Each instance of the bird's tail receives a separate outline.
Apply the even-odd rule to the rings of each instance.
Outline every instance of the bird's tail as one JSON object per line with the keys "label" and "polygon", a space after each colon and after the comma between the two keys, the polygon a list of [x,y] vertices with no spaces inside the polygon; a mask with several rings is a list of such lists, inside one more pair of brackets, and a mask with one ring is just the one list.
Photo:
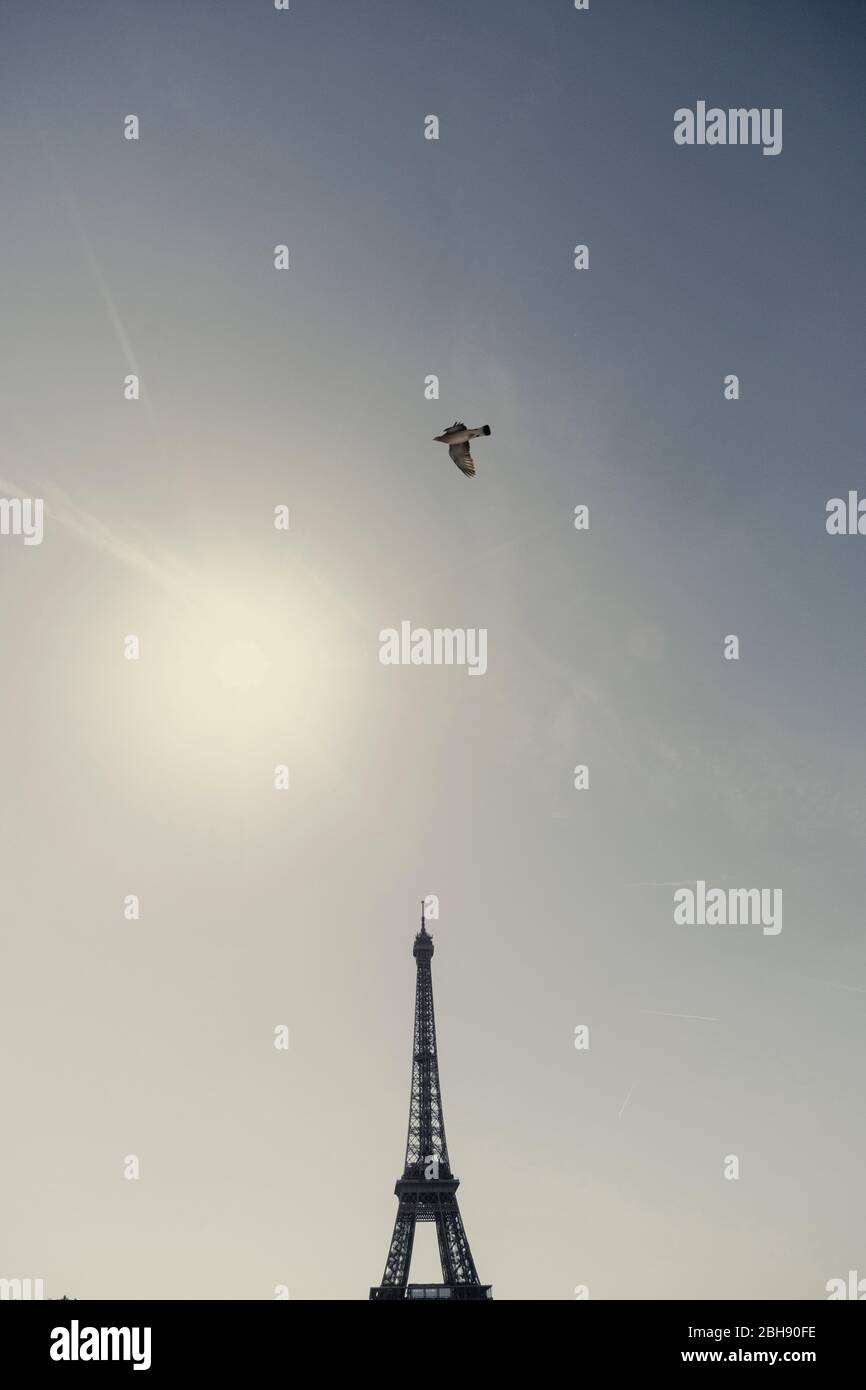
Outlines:
{"label": "bird's tail", "polygon": [[491,436],[491,428],[489,425],[485,425],[482,427],[482,431],[485,436]]}

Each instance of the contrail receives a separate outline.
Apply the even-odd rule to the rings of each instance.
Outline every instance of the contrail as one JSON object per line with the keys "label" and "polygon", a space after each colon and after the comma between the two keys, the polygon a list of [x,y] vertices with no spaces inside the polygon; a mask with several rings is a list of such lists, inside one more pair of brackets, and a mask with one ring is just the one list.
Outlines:
{"label": "contrail", "polygon": [[[54,151],[42,135],[41,140],[53,180],[75,231],[84,260],[94,281],[118,343],[130,369],[141,381],[142,375],[132,344],[121,317],[85,226],[76,197],[57,161]],[[144,383],[141,388],[140,399],[149,417],[153,431],[160,448],[164,453],[164,442],[156,416],[149,387]]]}
{"label": "contrail", "polygon": [[[159,558],[159,545],[139,527],[135,528],[144,536],[147,547],[117,534],[106,524],[79,506],[55,484],[45,487],[45,509],[48,516],[93,548],[146,575],[177,601],[193,604],[205,594],[204,586],[198,576],[186,565],[173,558]],[[0,476],[0,485],[6,495],[22,498],[29,495],[10,479]]]}
{"label": "contrail", "polygon": [[719,1018],[708,1016],[691,1015],[645,1009],[640,1009],[638,1012],[658,1016],[692,1020],[717,1022],[721,1021]]}
{"label": "contrail", "polygon": [[625,886],[691,886],[697,883],[697,879],[682,879],[671,881],[646,881],[630,882]]}
{"label": "contrail", "polygon": [[621,1118],[634,1090],[634,1083],[633,1083],[624,1101],[618,1116],[618,1118]]}
{"label": "contrail", "polygon": [[[627,883],[626,886],[671,886],[675,887],[686,886],[693,886],[697,883],[697,879],[679,879],[681,880],[657,881],[640,881]],[[728,882],[728,875],[717,875],[712,876],[714,882],[724,883]]]}

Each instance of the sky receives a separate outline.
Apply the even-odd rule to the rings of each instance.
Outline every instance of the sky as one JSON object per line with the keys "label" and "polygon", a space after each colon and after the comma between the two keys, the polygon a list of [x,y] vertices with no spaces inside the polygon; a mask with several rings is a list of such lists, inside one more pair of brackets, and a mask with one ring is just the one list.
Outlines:
{"label": "sky", "polygon": [[[93,0],[77,5],[6,0],[0,15],[1,496],[45,499],[43,544],[0,535],[2,969],[0,1035],[3,1050],[0,1277],[43,1277],[51,1296],[131,1298],[365,1299],[384,1268],[405,1148],[419,899],[435,895],[433,976],[446,1128],[462,1213],[479,1274],[497,1299],[826,1298],[826,1281],[865,1268],[862,1075],[866,1025],[862,592],[866,539],[827,535],[826,502],[865,486],[862,457],[864,240],[862,78],[866,15],[858,4],[594,0],[584,13],[565,0],[295,1],[282,13],[266,0]],[[674,144],[674,111],[697,104],[783,109],[783,151]],[[676,924],[673,892],[694,882],[784,891],[783,930]],[[487,631],[487,671],[380,663],[380,632],[403,623]],[[455,419],[493,428],[473,449],[479,476],[466,480],[432,437]],[[412,1279],[439,1278],[429,1228],[419,1230]]]}

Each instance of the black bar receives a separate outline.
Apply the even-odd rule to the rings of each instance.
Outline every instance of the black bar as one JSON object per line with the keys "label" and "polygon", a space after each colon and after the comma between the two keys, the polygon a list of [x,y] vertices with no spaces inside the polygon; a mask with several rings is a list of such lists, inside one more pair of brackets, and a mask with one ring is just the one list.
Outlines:
{"label": "black bar", "polygon": [[[302,1353],[314,1350],[319,1363],[362,1366],[362,1350],[374,1349],[377,1332],[386,1335],[390,1347],[396,1334],[418,1338],[418,1314],[379,1314],[365,1310],[351,1312],[351,1301],[325,1304],[328,1334],[324,1344],[317,1341],[318,1308],[306,1301],[71,1301],[5,1302],[0,1307],[0,1369],[5,1379],[14,1369],[19,1375],[134,1375],[133,1383],[186,1372],[215,1377],[266,1372],[300,1375]],[[486,1314],[453,1313],[462,1328],[477,1329],[473,1319],[480,1315],[485,1336],[476,1346],[490,1365],[501,1355],[564,1353],[576,1374],[590,1363],[595,1370],[659,1372],[710,1365],[805,1365],[822,1376],[859,1363],[866,1327],[865,1311],[844,1301],[617,1302],[568,1300],[571,1306],[542,1314],[540,1301],[525,1303],[527,1321],[511,1307],[496,1314],[504,1299],[489,1300]],[[52,1360],[52,1346],[58,1351],[128,1352],[130,1360]],[[504,1317],[500,1343],[489,1338],[499,1316]],[[335,1313],[343,1325],[341,1336],[333,1336]],[[142,1373],[134,1373],[132,1356],[142,1362]],[[450,1300],[399,1300],[428,1304]],[[118,1329],[117,1337],[101,1333],[108,1328]],[[356,1331],[363,1340],[344,1335]]]}

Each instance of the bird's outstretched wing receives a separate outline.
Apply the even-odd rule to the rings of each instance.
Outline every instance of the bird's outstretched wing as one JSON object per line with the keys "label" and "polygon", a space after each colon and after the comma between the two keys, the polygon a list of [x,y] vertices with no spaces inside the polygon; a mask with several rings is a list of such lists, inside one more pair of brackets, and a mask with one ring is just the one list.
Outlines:
{"label": "bird's outstretched wing", "polygon": [[468,477],[474,477],[476,472],[468,441],[463,441],[449,446],[449,456],[461,471]]}

